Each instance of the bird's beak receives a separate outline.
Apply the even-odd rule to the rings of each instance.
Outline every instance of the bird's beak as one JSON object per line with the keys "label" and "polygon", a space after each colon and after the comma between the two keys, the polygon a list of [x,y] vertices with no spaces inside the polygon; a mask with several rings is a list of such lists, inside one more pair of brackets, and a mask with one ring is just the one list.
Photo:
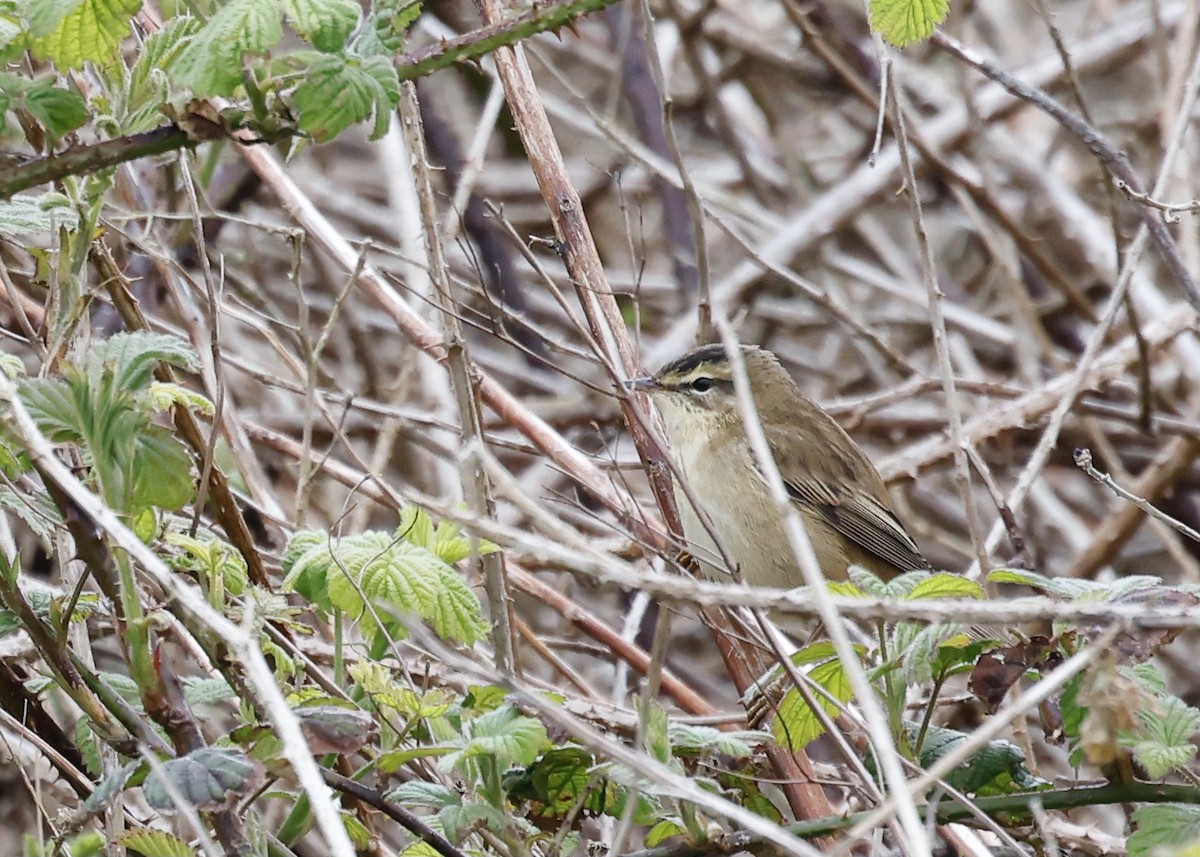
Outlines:
{"label": "bird's beak", "polygon": [[640,392],[652,392],[656,390],[662,389],[662,385],[652,376],[642,376],[630,380],[627,385],[631,391]]}

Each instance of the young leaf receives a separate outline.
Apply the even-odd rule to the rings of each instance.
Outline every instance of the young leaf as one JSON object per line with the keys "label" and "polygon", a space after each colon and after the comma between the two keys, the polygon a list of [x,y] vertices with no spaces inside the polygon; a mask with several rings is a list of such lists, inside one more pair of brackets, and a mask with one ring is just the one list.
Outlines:
{"label": "young leaf", "polygon": [[241,83],[243,54],[266,54],[282,39],[281,10],[276,0],[229,0],[191,40],[178,57],[176,71],[181,82],[190,87],[196,96],[231,96]]}
{"label": "young leaf", "polygon": [[902,600],[929,599],[947,599],[960,598],[981,599],[986,597],[986,593],[979,583],[957,574],[938,572],[920,581],[904,596]]}
{"label": "young leaf", "polygon": [[414,780],[399,785],[387,794],[387,800],[397,802],[406,807],[423,806],[439,809],[449,806],[461,805],[462,799],[458,791],[445,785],[418,780]]}
{"label": "young leaf", "polygon": [[[1023,751],[1013,743],[1005,740],[995,740],[987,744],[947,776],[946,781],[954,787],[969,794],[983,795],[1006,794],[1021,791],[1047,788],[1050,784],[1032,774],[1027,768]],[[965,733],[950,729],[931,726],[927,730],[919,761],[922,768],[930,767],[968,737]]]}
{"label": "young leaf", "polygon": [[78,227],[79,215],[67,198],[60,193],[49,192],[38,195],[19,195],[0,201],[0,235],[10,235],[53,232],[61,228],[72,230]]}
{"label": "young leaf", "polygon": [[535,802],[538,814],[553,817],[560,816],[571,809],[588,789],[596,787],[598,777],[594,771],[595,761],[592,755],[578,747],[562,747],[547,751],[522,771],[506,777],[504,783],[510,799]]}
{"label": "young leaf", "polygon": [[50,137],[57,140],[80,127],[88,120],[88,108],[82,97],[75,91],[56,87],[52,78],[44,78],[35,82],[25,94],[24,106],[42,126]]}
{"label": "young leaf", "polygon": [[458,753],[447,756],[442,762],[447,769],[461,768],[464,762],[479,756],[489,756],[494,758],[501,769],[517,765],[529,765],[551,745],[544,725],[539,721],[521,714],[519,710],[509,704],[471,720],[464,728],[466,737]]}
{"label": "young leaf", "polygon": [[1031,571],[1019,569],[994,569],[988,573],[988,582],[1025,585],[1064,599],[1074,599],[1096,588],[1096,584],[1092,582],[1067,578],[1050,578]]}
{"label": "young leaf", "polygon": [[114,843],[145,857],[192,857],[195,853],[189,843],[164,831],[154,830],[134,830],[121,835]]}
{"label": "young leaf", "polygon": [[650,848],[654,848],[672,836],[683,835],[687,834],[687,829],[678,818],[671,817],[658,822],[646,835],[645,845]]}
{"label": "young leaf", "polygon": [[299,127],[319,143],[332,139],[353,124],[364,121],[375,114],[377,121],[372,140],[382,135],[399,100],[399,78],[389,59],[381,56],[361,57],[345,54],[319,56],[309,67],[305,78],[292,94],[292,101],[299,115]]}
{"label": "young leaf", "polygon": [[871,27],[889,43],[900,47],[904,47],[929,37],[946,16],[950,0],[870,0],[869,9]]}
{"label": "young leaf", "polygon": [[[780,745],[790,749],[802,749],[824,732],[824,727],[817,715],[794,686],[784,696],[780,703],[778,714],[772,724],[772,733]],[[837,701],[844,704],[852,698],[853,693],[840,658],[834,658],[812,668],[808,673],[808,678],[822,688]],[[818,692],[812,690],[811,694],[827,715],[833,719],[839,712],[839,706]]]}
{"label": "young leaf", "polygon": [[361,621],[366,632],[378,631],[377,620],[393,636],[405,633],[394,612],[412,613],[428,621],[438,635],[470,644],[482,639],[488,633],[478,600],[457,571],[428,550],[382,532],[373,531],[327,543],[326,537],[298,533],[284,556],[284,589],[294,589],[327,611],[336,608]]}
{"label": "young leaf", "polygon": [[194,496],[194,485],[191,470],[191,457],[186,447],[167,430],[159,426],[151,426],[141,430],[136,439],[132,467],[133,471],[132,492],[125,508],[132,511],[155,507],[166,510],[179,510]]}
{"label": "young leaf", "polygon": [[133,16],[142,6],[141,0],[81,0],[81,2],[59,4],[57,25],[53,31],[33,43],[33,50],[35,54],[54,63],[62,70],[80,68],[84,62],[93,61],[106,66],[114,64],[118,58],[117,49],[120,43],[130,32],[130,22]]}
{"label": "young leaf", "polygon": [[283,9],[289,21],[298,34],[320,51],[330,53],[341,50],[345,45],[347,39],[358,23],[360,11],[359,4],[350,0],[283,0]]}
{"label": "young leaf", "polygon": [[1200,806],[1167,803],[1140,807],[1133,812],[1132,817],[1136,829],[1128,838],[1126,845],[1129,857],[1150,857],[1155,854],[1175,854],[1200,839]]}
{"label": "young leaf", "polygon": [[1200,728],[1200,711],[1188,705],[1173,695],[1160,700],[1158,711],[1151,708],[1138,710],[1137,715],[1142,727],[1131,746],[1136,758],[1145,769],[1151,779],[1160,779],[1173,770],[1183,767],[1196,756],[1197,749],[1191,742],[1192,737]]}

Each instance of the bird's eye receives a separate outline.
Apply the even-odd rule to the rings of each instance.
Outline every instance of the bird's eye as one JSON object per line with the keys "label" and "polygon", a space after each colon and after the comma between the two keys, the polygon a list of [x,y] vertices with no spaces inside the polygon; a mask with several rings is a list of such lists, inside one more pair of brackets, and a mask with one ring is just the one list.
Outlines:
{"label": "bird's eye", "polygon": [[691,382],[690,386],[693,391],[703,393],[711,389],[713,385],[713,379],[706,377],[698,377]]}

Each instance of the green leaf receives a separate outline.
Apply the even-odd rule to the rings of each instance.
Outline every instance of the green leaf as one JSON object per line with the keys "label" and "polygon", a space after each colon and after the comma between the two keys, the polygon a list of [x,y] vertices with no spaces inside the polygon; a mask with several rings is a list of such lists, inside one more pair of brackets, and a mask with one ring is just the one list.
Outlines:
{"label": "green leaf", "polygon": [[869,13],[872,29],[878,32],[888,42],[901,48],[930,37],[937,26],[944,20],[948,10],[949,0],[870,0]]}
{"label": "green leaf", "polygon": [[419,780],[415,780],[399,785],[387,794],[387,800],[397,802],[406,807],[421,806],[439,809],[449,806],[461,805],[463,799],[457,790],[445,785]]}
{"label": "green leaf", "polygon": [[[136,761],[128,763],[110,774],[103,779],[80,807],[80,811],[89,815],[94,815],[100,812],[124,790],[126,785],[132,777],[145,763],[141,761]],[[78,724],[86,724],[86,718],[80,718]]]}
{"label": "green leaf", "polygon": [[75,91],[54,86],[54,81],[50,78],[45,78],[36,82],[25,95],[24,106],[44,128],[49,136],[55,140],[60,139],[83,125],[89,118],[88,108],[83,98]]}
{"label": "green leaf", "polygon": [[670,761],[672,752],[669,736],[668,721],[666,710],[661,706],[652,701],[641,707],[642,713],[645,749],[652,758],[661,763],[666,763]]}
{"label": "green leaf", "polygon": [[[1023,751],[1013,743],[1005,740],[997,740],[988,743],[962,764],[955,768],[945,779],[953,787],[969,794],[984,795],[1008,794],[1013,792],[1048,788],[1050,784],[1032,774],[1027,768]],[[950,752],[960,743],[968,738],[967,734],[950,729],[931,726],[927,729],[919,760],[921,767],[928,768]],[[907,724],[914,739],[917,726]]]}
{"label": "green leaf", "polygon": [[755,730],[724,731],[711,727],[672,722],[669,726],[670,743],[675,753],[686,752],[711,751],[735,758],[746,758],[753,754],[754,745],[767,743],[771,736],[766,733]]}
{"label": "green leaf", "polygon": [[511,800],[533,802],[541,805],[539,814],[550,817],[558,817],[570,810],[589,789],[595,787],[598,779],[593,770],[595,761],[591,754],[578,747],[562,747],[547,751],[525,769],[505,777],[504,786]]}
{"label": "green leaf", "polygon": [[1073,599],[1096,588],[1096,584],[1089,581],[1084,581],[1068,578],[1051,578],[1033,572],[1020,569],[994,569],[987,575],[989,582],[1025,585],[1065,599]]}
{"label": "green leaf", "polygon": [[115,843],[145,857],[192,857],[196,853],[188,843],[164,831],[152,830],[135,830],[120,836]]}
{"label": "green leaf", "polygon": [[282,0],[285,13],[295,31],[320,51],[327,53],[336,52],[343,48],[350,34],[358,24],[360,11],[359,3],[348,0]]}
{"label": "green leaf", "polygon": [[153,380],[153,374],[160,362],[188,371],[196,370],[199,364],[194,351],[187,342],[175,336],[143,331],[116,334],[92,346],[84,362],[90,383],[99,384],[102,372],[111,372],[114,385],[121,391],[141,391],[149,388]]}
{"label": "green leaf", "polygon": [[[944,642],[959,633],[959,624],[951,622],[945,622],[921,627],[906,645],[900,649],[903,674],[907,683],[916,684],[932,681],[933,667],[938,650]],[[902,623],[908,625],[914,623]]]}
{"label": "green leaf", "polygon": [[1169,855],[1177,854],[1200,839],[1200,806],[1164,803],[1139,807],[1131,814],[1136,830],[1128,837],[1126,845],[1129,857],[1150,857],[1158,854]]}
{"label": "green leaf", "polygon": [[377,0],[367,18],[361,32],[354,45],[354,50],[362,56],[378,55],[390,58],[401,50],[404,44],[407,31],[420,15],[422,7],[421,0]]}
{"label": "green leaf", "polygon": [[292,93],[292,101],[297,111],[300,128],[318,142],[331,140],[353,124],[364,121],[374,115],[377,123],[371,139],[376,139],[386,131],[391,114],[399,100],[399,78],[390,61],[382,56],[360,57],[346,54],[323,55],[309,66],[306,77]]}
{"label": "green leaf", "polygon": [[201,97],[233,94],[242,82],[243,54],[266,54],[279,42],[283,35],[280,5],[276,0],[229,0],[191,40],[178,56],[176,70],[180,81],[191,88],[194,94]]}
{"label": "green leaf", "polygon": [[517,765],[529,765],[551,745],[544,725],[539,721],[521,714],[518,709],[509,704],[471,720],[464,727],[467,737],[460,752],[446,757],[442,762],[447,769],[461,769],[463,763],[479,756],[488,756],[494,758],[498,767],[505,768]]}
{"label": "green leaf", "polygon": [[956,574],[938,572],[919,582],[904,596],[902,600],[931,599],[948,599],[959,598],[982,599],[987,597],[983,587],[977,582]]}
{"label": "green leaf", "polygon": [[1131,744],[1131,748],[1151,779],[1160,779],[1168,773],[1185,765],[1196,756],[1196,748],[1191,742],[1192,737],[1200,728],[1200,711],[1188,705],[1176,697],[1170,696],[1160,700],[1160,710],[1144,709],[1137,712],[1142,728]]}
{"label": "green leaf", "polygon": [[146,38],[128,75],[127,94],[123,102],[124,113],[121,117],[121,130],[128,134],[149,130],[162,122],[161,105],[169,101],[172,93],[171,78],[177,77],[176,68],[177,60],[190,40],[203,28],[204,22],[189,16],[175,16],[166,21],[161,29]]}
{"label": "green leaf", "polygon": [[195,493],[189,451],[167,430],[159,426],[152,426],[143,430],[136,439],[133,463],[132,493],[125,511],[137,511],[152,507],[168,510],[179,510],[192,499]]}
{"label": "green leaf", "polygon": [[646,847],[654,848],[672,836],[683,835],[687,834],[687,829],[678,818],[672,817],[663,820],[654,825],[646,835],[645,842]]}
{"label": "green leaf", "polygon": [[73,230],[78,227],[79,215],[65,196],[54,191],[37,195],[19,195],[0,201],[0,235],[9,236],[21,234],[53,232],[61,228]]}
{"label": "green leaf", "polygon": [[376,530],[330,542],[313,534],[297,534],[284,555],[284,590],[293,589],[327,611],[336,608],[361,621],[366,633],[384,630],[393,635],[403,635],[403,626],[394,613],[412,613],[428,621],[440,636],[470,644],[484,638],[487,632],[479,601],[457,571],[428,550]]}
{"label": "green leaf", "polygon": [[497,808],[481,803],[471,803],[460,805],[448,806],[439,812],[438,816],[447,837],[453,842],[458,842],[472,829],[482,823],[484,827],[494,832],[505,831],[515,818]]}
{"label": "green leaf", "polygon": [[[772,723],[772,733],[780,745],[790,749],[802,749],[824,732],[824,727],[817,715],[797,689],[792,686],[781,700],[777,717]],[[807,677],[824,690],[837,701],[844,704],[852,698],[853,692],[840,659],[835,658],[810,669]],[[815,690],[810,693],[817,703],[830,718],[836,717],[840,710],[839,706]]]}
{"label": "green leaf", "polygon": [[81,2],[59,4],[57,26],[43,38],[38,39],[33,46],[33,52],[40,57],[52,61],[61,69],[78,68],[89,60],[109,67],[118,61],[118,45],[130,33],[130,21],[142,5],[141,0],[81,0]]}

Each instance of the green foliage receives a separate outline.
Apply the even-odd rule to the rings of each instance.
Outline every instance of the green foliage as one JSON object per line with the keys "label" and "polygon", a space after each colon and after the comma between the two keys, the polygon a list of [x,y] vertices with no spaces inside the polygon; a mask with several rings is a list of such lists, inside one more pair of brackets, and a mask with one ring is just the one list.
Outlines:
{"label": "green foliage", "polygon": [[[376,649],[391,639],[406,636],[404,614],[411,614],[428,621],[437,635],[469,645],[486,637],[487,629],[478,599],[463,580],[461,574],[433,550],[408,539],[410,529],[420,540],[419,529],[402,526],[395,535],[376,531],[335,539],[314,530],[295,534],[284,555],[285,589],[298,592],[327,615],[337,610],[358,621]],[[447,538],[446,555],[458,555],[456,539]]]}
{"label": "green foliage", "polygon": [[0,201],[0,235],[8,235],[53,232],[60,228],[73,229],[79,225],[79,215],[68,198],[57,192],[48,192],[36,195],[23,195]]}
{"label": "green foliage", "polygon": [[901,48],[930,37],[937,26],[944,20],[949,8],[949,0],[870,0],[869,13],[872,28],[888,42]]}
{"label": "green foliage", "polygon": [[1161,699],[1159,706],[1137,711],[1140,727],[1134,734],[1126,737],[1126,742],[1151,779],[1159,779],[1182,767],[1195,758],[1197,750],[1192,740],[1200,730],[1200,710],[1190,706],[1174,696],[1168,696]]}
{"label": "green foliage", "polygon": [[337,52],[344,46],[350,34],[359,23],[360,11],[359,4],[350,0],[282,0],[283,8],[292,27],[301,36],[321,52]]}
{"label": "green foliage", "polygon": [[1164,803],[1141,806],[1133,812],[1132,819],[1137,829],[1128,837],[1127,846],[1129,857],[1151,857],[1156,854],[1165,857],[1182,857],[1196,853],[1200,835],[1200,806]]}
{"label": "green foliage", "polygon": [[84,356],[81,365],[66,364],[60,378],[29,379],[20,384],[21,397],[39,427],[56,443],[77,443],[88,457],[101,495],[112,508],[131,515],[152,507],[179,509],[193,496],[190,454],[168,430],[152,424],[154,405],[151,395],[152,370],[161,362],[190,370],[195,362],[189,346],[174,337],[142,332],[119,334],[94,346]]}
{"label": "green foliage", "polygon": [[62,69],[79,68],[86,62],[91,61],[107,65],[117,61],[116,51],[120,43],[130,32],[130,22],[142,5],[141,0],[69,0],[62,2],[55,0],[40,0],[36,5],[45,11],[35,19],[35,34],[48,21],[53,20],[52,28],[34,42],[33,49],[35,54],[54,63]]}
{"label": "green foliage", "polygon": [[291,99],[299,114],[299,127],[317,142],[325,142],[337,136],[349,126],[376,116],[371,139],[377,139],[386,133],[391,114],[400,100],[399,80],[395,70],[386,57],[362,57],[340,54],[316,57],[309,67],[305,80],[293,91]]}
{"label": "green foliage", "polygon": [[248,573],[245,559],[226,542],[215,538],[194,538],[181,533],[169,533],[164,538],[166,543],[181,552],[171,555],[171,563],[173,567],[190,571],[198,577],[212,605],[219,608],[224,604],[226,594],[237,597],[243,593],[248,581]]}
{"label": "green foliage", "polygon": [[[837,656],[831,642],[821,641],[806,647],[792,656],[792,661],[795,666],[812,665],[806,674],[809,681],[823,691],[810,690],[810,694],[829,718],[834,718],[853,695],[843,663]],[[772,732],[778,742],[784,747],[800,749],[822,734],[825,728],[818,716],[797,688],[792,687],[787,690],[779,704],[779,711],[772,723]],[[865,650],[860,649],[859,654],[865,654]]]}
{"label": "green foliage", "polygon": [[53,143],[83,125],[89,117],[87,106],[83,99],[75,90],[58,87],[55,78],[51,76],[30,79],[9,73],[0,73],[0,133],[12,124],[6,113],[16,110],[23,110],[37,122]]}
{"label": "green foliage", "polygon": [[123,835],[114,843],[144,857],[191,857],[195,853],[189,843],[164,831],[152,830],[134,830]]}
{"label": "green foliage", "polygon": [[266,55],[283,37],[281,14],[278,0],[229,0],[191,39],[178,58],[176,68],[181,83],[188,86],[196,96],[232,96],[243,81],[243,54]]}
{"label": "green foliage", "polygon": [[[952,787],[969,794],[980,796],[1012,793],[1019,791],[1042,790],[1050,787],[1050,783],[1035,776],[1028,769],[1023,751],[1013,743],[1005,740],[995,740],[976,751],[968,760],[954,769],[945,779]],[[918,761],[923,768],[929,768],[971,736],[955,730],[930,726],[927,730]],[[910,726],[910,736],[916,738],[915,727]]]}

